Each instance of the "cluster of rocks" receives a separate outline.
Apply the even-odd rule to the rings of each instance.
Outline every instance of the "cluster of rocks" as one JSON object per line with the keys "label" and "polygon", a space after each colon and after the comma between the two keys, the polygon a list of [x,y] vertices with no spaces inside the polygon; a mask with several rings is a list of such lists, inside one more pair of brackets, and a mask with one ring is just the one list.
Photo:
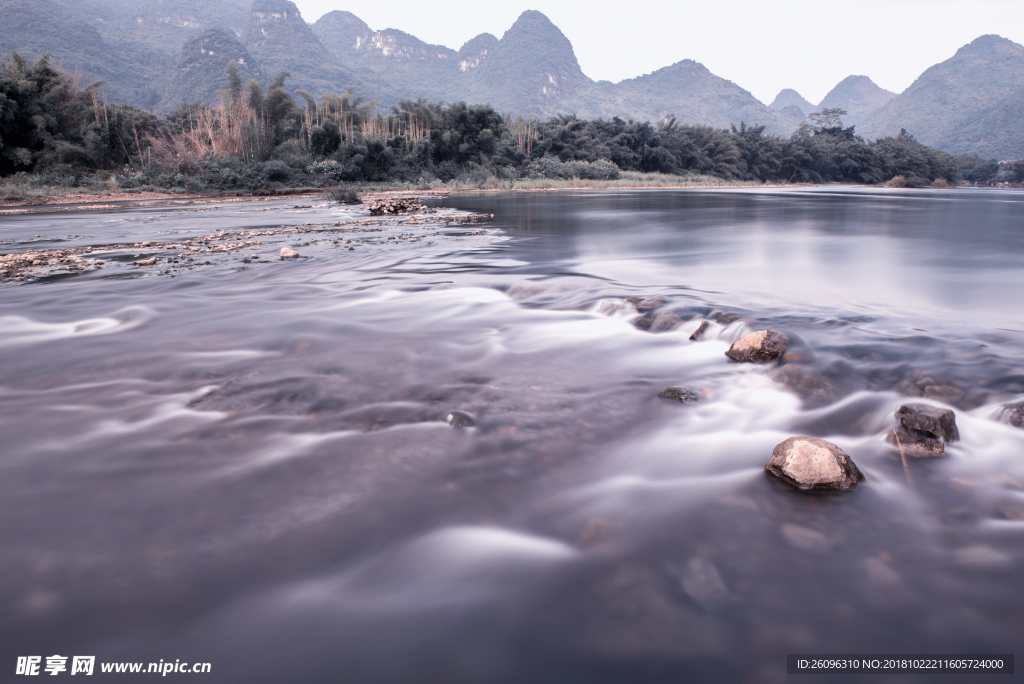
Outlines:
{"label": "cluster of rocks", "polygon": [[418,197],[381,197],[372,199],[366,201],[365,205],[369,210],[372,215],[382,215],[386,214],[405,215],[422,211],[424,208]]}
{"label": "cluster of rocks", "polygon": [[[777,445],[765,467],[767,473],[799,489],[849,491],[865,478],[847,453],[834,443],[808,436],[793,436]],[[960,439],[953,410],[921,404],[904,404],[896,411],[897,427],[889,432],[886,439],[904,455],[931,457],[943,455],[945,444]],[[765,363],[783,358],[790,342],[786,335],[774,330],[761,330],[741,335],[725,353],[728,358],[738,363]],[[804,399],[834,401],[838,396],[838,390],[828,382],[810,374],[799,367],[787,365],[774,372],[772,378],[784,384]],[[961,396],[963,391],[920,374],[912,383],[917,396],[947,400]],[[663,296],[643,298],[636,297],[626,300],[648,319],[638,321],[637,326],[648,330],[655,328],[660,315],[655,311],[669,302]],[[701,394],[687,387],[672,386],[659,393],[658,397],[686,404],[698,403]],[[1024,403],[1004,405],[1003,413],[1012,425],[1024,426]],[[709,324],[703,319],[690,340],[699,339]]]}
{"label": "cluster of rocks", "polygon": [[0,255],[0,282],[12,280],[22,280],[47,273],[57,273],[61,272],[74,273],[101,266],[102,262],[87,258],[86,255],[92,252],[92,248],[84,249],[68,249],[24,252],[26,253]]}

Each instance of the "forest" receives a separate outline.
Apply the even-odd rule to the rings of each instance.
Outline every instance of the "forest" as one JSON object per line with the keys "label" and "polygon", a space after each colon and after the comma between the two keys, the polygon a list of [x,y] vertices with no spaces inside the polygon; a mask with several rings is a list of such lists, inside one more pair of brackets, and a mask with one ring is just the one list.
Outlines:
{"label": "forest", "polygon": [[345,184],[400,183],[425,188],[456,182],[484,187],[524,179],[615,179],[629,171],[768,183],[886,183],[903,187],[945,186],[962,182],[980,185],[1024,181],[1024,161],[1006,165],[966,154],[956,157],[917,142],[909,132],[869,142],[841,123],[842,109],[815,113],[788,138],[764,134],[764,126],[740,123],[727,130],[681,122],[671,115],[657,122],[610,119],[585,120],[565,114],[542,121],[505,117],[488,105],[404,100],[387,112],[378,112],[374,102],[353,93],[313,95],[287,89],[288,73],[280,73],[271,83],[243,82],[233,61],[226,66],[229,86],[216,107],[183,104],[163,117],[105,99],[102,83],[83,84],[56,69],[45,56],[31,64],[15,52],[0,64],[0,176],[34,175],[38,182],[71,186],[102,182],[124,189],[143,188],[195,193],[285,187],[332,187]]}

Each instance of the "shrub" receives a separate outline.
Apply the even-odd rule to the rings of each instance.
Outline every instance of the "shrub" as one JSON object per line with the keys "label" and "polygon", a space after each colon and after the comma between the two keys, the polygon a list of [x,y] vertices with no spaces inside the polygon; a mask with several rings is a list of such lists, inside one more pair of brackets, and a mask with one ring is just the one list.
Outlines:
{"label": "shrub", "polygon": [[901,175],[896,175],[889,180],[885,184],[886,187],[895,188],[903,188],[907,187],[907,181],[905,177]]}
{"label": "shrub", "polygon": [[274,159],[261,164],[261,172],[269,181],[287,181],[291,176],[291,169],[288,164],[278,159]]}
{"label": "shrub", "polygon": [[344,167],[336,161],[332,160],[316,161],[306,167],[306,172],[313,176],[337,182],[342,179],[344,175]]}
{"label": "shrub", "polygon": [[361,204],[362,202],[355,190],[349,186],[339,185],[328,191],[327,195],[328,199],[341,204]]}

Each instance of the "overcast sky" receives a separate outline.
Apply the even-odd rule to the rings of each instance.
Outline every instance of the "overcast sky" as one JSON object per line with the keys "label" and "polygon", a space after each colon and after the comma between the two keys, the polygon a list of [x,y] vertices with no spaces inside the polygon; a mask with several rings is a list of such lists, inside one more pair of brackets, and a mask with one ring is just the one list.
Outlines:
{"label": "overcast sky", "polygon": [[641,75],[686,58],[701,62],[714,73],[736,83],[767,104],[785,87],[793,88],[816,105],[833,86],[848,75],[864,74],[889,91],[902,92],[925,69],[952,56],[958,48],[983,34],[994,33],[1024,44],[1024,0],[863,0],[853,3],[794,0],[657,1],[644,3],[567,0],[514,0],[491,4],[477,0],[408,1],[350,4],[344,0],[294,0],[308,23],[334,8],[351,11],[376,30],[395,27],[423,40],[457,49],[474,36],[487,31],[500,38],[524,9],[543,11],[571,42],[584,73],[592,79],[617,81]]}

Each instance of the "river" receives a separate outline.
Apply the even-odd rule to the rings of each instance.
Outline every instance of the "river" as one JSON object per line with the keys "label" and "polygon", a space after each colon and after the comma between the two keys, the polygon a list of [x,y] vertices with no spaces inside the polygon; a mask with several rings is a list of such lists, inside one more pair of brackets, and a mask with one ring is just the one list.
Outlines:
{"label": "river", "polygon": [[[82,269],[46,272],[0,285],[0,646],[5,669],[20,656],[95,655],[100,662],[210,662],[210,682],[784,682],[787,654],[1011,653],[1024,642],[1024,436],[1002,405],[1024,399],[1024,193],[985,190],[905,191],[829,186],[791,190],[685,190],[468,194],[429,201],[445,208],[424,217],[372,220],[365,209],[305,199],[134,206],[0,217],[0,253],[71,249],[87,258]],[[866,477],[851,492],[811,493],[794,490],[763,472],[774,446],[793,434],[820,437],[842,446]],[[898,406],[909,401],[953,408],[961,436],[940,459],[905,458],[885,441]],[[742,333],[771,328],[791,338],[784,360],[762,365],[733,363],[723,354]],[[651,333],[627,298],[663,296],[682,325]],[[701,400],[688,405],[657,397],[666,386],[692,387]],[[934,681],[927,675],[878,675],[872,681]],[[701,319],[710,323],[701,340],[689,340]],[[281,246],[301,256],[281,260]]]}

